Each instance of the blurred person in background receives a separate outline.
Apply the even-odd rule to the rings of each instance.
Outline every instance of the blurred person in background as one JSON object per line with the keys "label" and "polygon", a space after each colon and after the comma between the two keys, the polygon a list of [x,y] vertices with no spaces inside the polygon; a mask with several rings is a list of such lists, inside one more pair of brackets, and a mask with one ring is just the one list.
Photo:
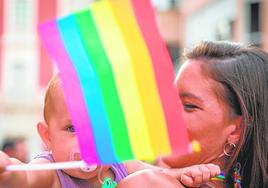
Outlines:
{"label": "blurred person in background", "polygon": [[26,141],[27,140],[23,137],[8,137],[4,139],[1,148],[1,150],[9,156],[13,158],[16,158],[25,163],[28,162],[29,158],[29,154],[28,147]]}

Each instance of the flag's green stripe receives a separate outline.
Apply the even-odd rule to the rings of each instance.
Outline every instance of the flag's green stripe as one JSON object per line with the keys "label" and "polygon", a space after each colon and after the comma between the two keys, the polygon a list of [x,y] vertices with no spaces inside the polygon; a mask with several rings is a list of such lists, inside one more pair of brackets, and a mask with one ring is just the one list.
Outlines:
{"label": "flag's green stripe", "polygon": [[76,13],[75,16],[77,21],[81,36],[83,42],[86,50],[92,61],[91,62],[95,70],[98,77],[106,110],[108,117],[112,134],[115,150],[120,161],[122,160],[133,159],[133,155],[131,149],[125,120],[123,112],[118,95],[111,66],[101,42],[93,19],[91,14],[89,10]]}

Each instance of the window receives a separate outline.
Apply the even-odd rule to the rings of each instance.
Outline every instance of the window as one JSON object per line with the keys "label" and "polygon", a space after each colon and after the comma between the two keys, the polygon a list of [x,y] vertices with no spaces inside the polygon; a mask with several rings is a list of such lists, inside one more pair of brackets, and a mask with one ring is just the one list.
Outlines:
{"label": "window", "polygon": [[230,19],[231,20],[226,19],[224,20],[222,20],[218,22],[215,32],[215,39],[218,40],[232,40],[233,36],[234,24],[234,20]]}
{"label": "window", "polygon": [[22,27],[26,25],[26,13],[27,9],[26,11],[27,4],[26,0],[16,0],[15,3],[15,24],[18,26],[22,26]]}
{"label": "window", "polygon": [[33,15],[34,9],[33,11],[34,1],[32,0],[10,0],[7,5],[8,7],[8,22],[7,22],[9,30],[13,32],[14,31],[22,30],[26,30],[30,28],[32,26],[33,22]]}
{"label": "window", "polygon": [[250,6],[250,30],[251,34],[253,32],[259,32],[260,30],[260,22],[259,18],[260,12],[260,3],[258,2],[254,2],[256,3],[251,3]]}
{"label": "window", "polygon": [[180,0],[151,0],[153,5],[155,6],[157,10],[162,11],[163,11],[175,8],[179,6]]}
{"label": "window", "polygon": [[180,56],[180,49],[178,44],[174,43],[169,43],[168,45],[167,43],[167,48],[170,56],[173,63],[173,65],[175,72],[177,72],[179,68]]}
{"label": "window", "polygon": [[260,45],[261,41],[261,34],[260,23],[261,19],[260,15],[261,7],[261,2],[257,1],[254,1],[249,3],[249,29],[248,27],[249,35],[249,39],[250,43],[258,45]]}
{"label": "window", "polygon": [[179,57],[179,48],[178,44],[167,44],[167,47],[170,55],[173,62],[173,63],[177,61]]}

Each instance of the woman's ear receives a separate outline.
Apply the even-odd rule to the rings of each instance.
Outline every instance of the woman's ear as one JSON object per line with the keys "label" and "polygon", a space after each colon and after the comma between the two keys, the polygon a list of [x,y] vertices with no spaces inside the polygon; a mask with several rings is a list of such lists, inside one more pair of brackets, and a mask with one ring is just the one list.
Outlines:
{"label": "woman's ear", "polygon": [[44,122],[38,122],[37,127],[37,128],[39,135],[46,146],[48,150],[49,148],[50,150],[50,144],[51,146],[50,141],[48,127],[48,125]]}
{"label": "woman's ear", "polygon": [[232,125],[234,125],[234,129],[232,131],[229,135],[227,139],[228,142],[230,143],[237,144],[240,138],[242,129],[241,128],[242,116],[239,116],[235,117],[232,121]]}

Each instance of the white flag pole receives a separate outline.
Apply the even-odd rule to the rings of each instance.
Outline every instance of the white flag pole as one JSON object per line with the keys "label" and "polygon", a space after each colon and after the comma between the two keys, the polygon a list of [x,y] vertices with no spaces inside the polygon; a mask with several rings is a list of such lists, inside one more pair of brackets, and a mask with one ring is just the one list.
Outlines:
{"label": "white flag pole", "polygon": [[34,171],[47,170],[51,170],[66,169],[79,168],[83,170],[84,169],[88,169],[89,171],[94,170],[96,169],[97,165],[88,166],[84,161],[72,161],[68,162],[64,162],[52,163],[36,164],[32,164],[14,165],[10,165],[6,167],[6,170],[9,171],[23,171],[30,170]]}

